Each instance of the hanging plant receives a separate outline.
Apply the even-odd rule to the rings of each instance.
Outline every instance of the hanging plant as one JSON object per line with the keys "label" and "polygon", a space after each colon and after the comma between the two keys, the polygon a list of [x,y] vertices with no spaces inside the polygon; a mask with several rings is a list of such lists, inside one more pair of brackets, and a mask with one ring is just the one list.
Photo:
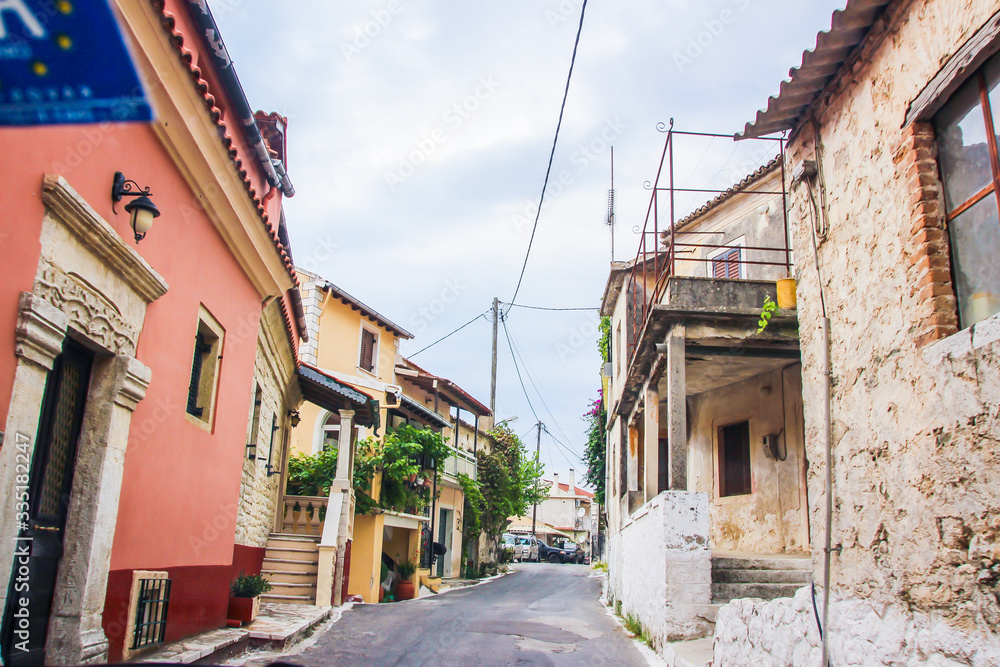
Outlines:
{"label": "hanging plant", "polygon": [[768,325],[770,319],[777,308],[777,304],[767,295],[764,302],[758,323],[759,327],[756,334],[762,333]]}

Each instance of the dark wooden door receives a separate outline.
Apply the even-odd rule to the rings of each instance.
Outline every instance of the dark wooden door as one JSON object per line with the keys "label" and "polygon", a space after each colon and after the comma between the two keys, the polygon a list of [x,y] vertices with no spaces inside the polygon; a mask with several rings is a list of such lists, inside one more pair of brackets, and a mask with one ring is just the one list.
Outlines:
{"label": "dark wooden door", "polygon": [[68,339],[62,352],[56,359],[46,385],[28,487],[27,520],[21,517],[2,632],[2,655],[6,666],[45,665],[45,642],[58,567],[63,551],[64,533],[76,458],[77,447],[92,363],[92,353]]}

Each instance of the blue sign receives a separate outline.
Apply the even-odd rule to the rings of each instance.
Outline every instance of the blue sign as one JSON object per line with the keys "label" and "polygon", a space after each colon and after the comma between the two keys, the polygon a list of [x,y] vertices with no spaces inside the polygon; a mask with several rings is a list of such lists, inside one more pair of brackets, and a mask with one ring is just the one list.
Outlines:
{"label": "blue sign", "polygon": [[105,0],[0,0],[0,125],[39,125],[112,121],[152,121],[152,111],[111,9]]}

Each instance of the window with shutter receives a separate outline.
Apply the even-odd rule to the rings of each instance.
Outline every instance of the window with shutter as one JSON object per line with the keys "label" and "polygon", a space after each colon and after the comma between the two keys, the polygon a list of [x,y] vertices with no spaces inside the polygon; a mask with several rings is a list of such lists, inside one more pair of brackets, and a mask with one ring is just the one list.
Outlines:
{"label": "window with shutter", "polygon": [[196,335],[196,339],[194,351],[187,403],[187,412],[196,417],[203,417],[204,408],[199,406],[199,388],[201,383],[202,371],[206,355],[212,347],[206,343],[205,337],[200,330]]}
{"label": "window with shutter", "polygon": [[216,397],[217,383],[222,356],[224,329],[206,309],[201,307],[191,365],[191,369],[186,406],[186,413],[203,427],[211,428],[212,416]]}
{"label": "window with shutter", "polygon": [[377,337],[375,333],[366,329],[362,329],[361,340],[361,350],[360,354],[359,367],[369,372],[374,372],[375,368],[375,360]]}
{"label": "window with shutter", "polygon": [[740,279],[741,253],[741,248],[734,248],[733,250],[727,251],[713,259],[713,277],[723,279]]}

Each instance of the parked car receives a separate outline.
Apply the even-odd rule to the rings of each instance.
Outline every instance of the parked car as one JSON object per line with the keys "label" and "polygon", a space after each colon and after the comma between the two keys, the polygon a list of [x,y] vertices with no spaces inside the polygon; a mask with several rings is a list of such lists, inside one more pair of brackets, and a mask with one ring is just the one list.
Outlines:
{"label": "parked car", "polygon": [[537,562],[539,559],[539,541],[534,537],[522,535],[516,535],[509,533],[504,533],[502,537],[502,546],[513,550],[514,554],[513,561],[518,562],[533,561]]}
{"label": "parked car", "polygon": [[546,561],[552,563],[583,563],[585,555],[582,549],[575,543],[568,540],[564,542],[551,545],[539,544],[539,560]]}
{"label": "parked car", "polygon": [[516,535],[515,540],[516,545],[520,548],[521,552],[520,557],[521,561],[534,562],[539,562],[539,542],[536,537]]}

